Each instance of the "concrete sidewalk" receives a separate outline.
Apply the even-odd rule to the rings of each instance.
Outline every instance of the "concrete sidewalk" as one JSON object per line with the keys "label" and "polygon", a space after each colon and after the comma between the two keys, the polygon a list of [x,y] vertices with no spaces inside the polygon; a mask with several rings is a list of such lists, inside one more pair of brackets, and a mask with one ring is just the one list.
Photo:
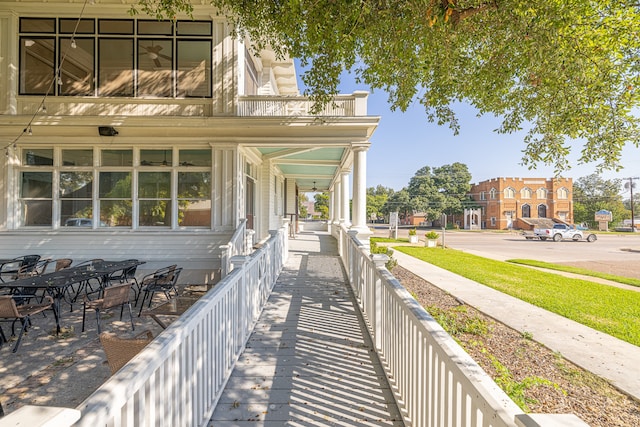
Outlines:
{"label": "concrete sidewalk", "polygon": [[541,343],[577,365],[611,382],[614,386],[640,400],[640,347],[631,344],[525,302],[400,252],[394,250],[393,257],[397,259],[399,265],[458,298],[473,307],[518,331],[531,333],[534,340]]}

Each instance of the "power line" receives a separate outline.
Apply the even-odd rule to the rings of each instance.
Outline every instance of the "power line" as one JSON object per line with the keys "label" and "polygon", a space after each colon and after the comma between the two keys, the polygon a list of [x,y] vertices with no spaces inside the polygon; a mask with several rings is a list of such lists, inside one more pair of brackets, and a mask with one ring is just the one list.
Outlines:
{"label": "power line", "polygon": [[62,76],[61,78],[62,67],[70,50],[76,48],[75,37],[80,23],[84,14],[85,9],[88,3],[94,4],[94,0],[85,0],[77,20],[72,35],[71,33],[70,46],[66,50],[60,59],[60,62],[55,70],[53,77],[38,107],[31,117],[21,133],[16,136],[12,141],[4,146],[5,154],[9,157],[9,146],[16,150],[18,141],[26,134],[32,136],[32,124],[39,113],[46,112],[45,102],[48,96],[51,94],[54,84],[62,85]]}

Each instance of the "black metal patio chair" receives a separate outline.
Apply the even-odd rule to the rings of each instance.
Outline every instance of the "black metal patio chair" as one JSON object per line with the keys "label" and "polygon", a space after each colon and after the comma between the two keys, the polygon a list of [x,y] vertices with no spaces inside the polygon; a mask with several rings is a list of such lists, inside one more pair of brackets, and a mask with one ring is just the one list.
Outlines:
{"label": "black metal patio chair", "polygon": [[[5,296],[0,296],[0,321],[12,321],[12,332],[11,336],[15,336],[15,322],[20,321],[22,325],[18,338],[12,352],[16,352],[20,345],[24,333],[31,324],[31,317],[35,314],[43,312],[48,309],[52,309],[57,320],[57,315],[52,297],[48,296],[43,297],[45,302],[38,304],[28,304],[17,306],[13,296],[7,295]],[[0,328],[0,345],[4,342],[8,342],[1,327]]]}
{"label": "black metal patio chair", "polygon": [[115,285],[104,288],[102,298],[94,300],[89,300],[85,298],[83,310],[82,332],[86,331],[85,330],[86,309],[93,309],[96,313],[96,317],[98,333],[101,333],[100,318],[101,311],[116,307],[121,307],[120,316],[120,320],[122,320],[124,307],[127,306],[129,312],[132,330],[135,330],[130,301],[131,282],[127,283]]}
{"label": "black metal patio chair", "polygon": [[[149,301],[148,306],[151,307],[154,293],[162,292],[168,300],[170,299],[172,294],[178,296],[177,281],[182,270],[182,268],[177,268],[177,265],[172,265],[157,270],[154,272],[143,277],[141,284],[142,287],[138,296],[143,292],[143,298],[140,306],[140,310],[138,316],[140,316],[146,299],[149,295]],[[135,305],[137,305],[138,299],[136,299]]]}

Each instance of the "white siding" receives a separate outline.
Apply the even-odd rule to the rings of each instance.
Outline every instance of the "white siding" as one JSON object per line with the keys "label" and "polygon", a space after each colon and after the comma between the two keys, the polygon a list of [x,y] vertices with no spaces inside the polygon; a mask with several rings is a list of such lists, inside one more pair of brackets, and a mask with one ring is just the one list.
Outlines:
{"label": "white siding", "polygon": [[0,240],[0,258],[9,258],[30,254],[38,254],[45,258],[72,258],[75,264],[88,259],[98,258],[114,260],[135,258],[147,262],[138,268],[138,276],[169,264],[177,264],[185,269],[180,278],[180,283],[210,283],[220,267],[220,246],[229,240],[231,234],[205,233],[174,233],[140,232],[131,233],[123,232],[92,232],[53,231],[40,233],[30,232],[5,232]]}

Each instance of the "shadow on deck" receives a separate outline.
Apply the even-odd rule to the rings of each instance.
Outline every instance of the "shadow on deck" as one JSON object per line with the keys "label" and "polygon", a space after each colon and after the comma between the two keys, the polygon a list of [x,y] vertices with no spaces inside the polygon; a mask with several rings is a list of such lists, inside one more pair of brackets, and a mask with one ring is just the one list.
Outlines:
{"label": "shadow on deck", "polygon": [[289,242],[290,255],[267,303],[217,405],[209,425],[217,427],[251,425],[275,426],[290,425],[303,426],[322,425],[363,426],[403,426],[402,419],[350,288],[339,257],[335,239],[325,232],[302,232]]}

